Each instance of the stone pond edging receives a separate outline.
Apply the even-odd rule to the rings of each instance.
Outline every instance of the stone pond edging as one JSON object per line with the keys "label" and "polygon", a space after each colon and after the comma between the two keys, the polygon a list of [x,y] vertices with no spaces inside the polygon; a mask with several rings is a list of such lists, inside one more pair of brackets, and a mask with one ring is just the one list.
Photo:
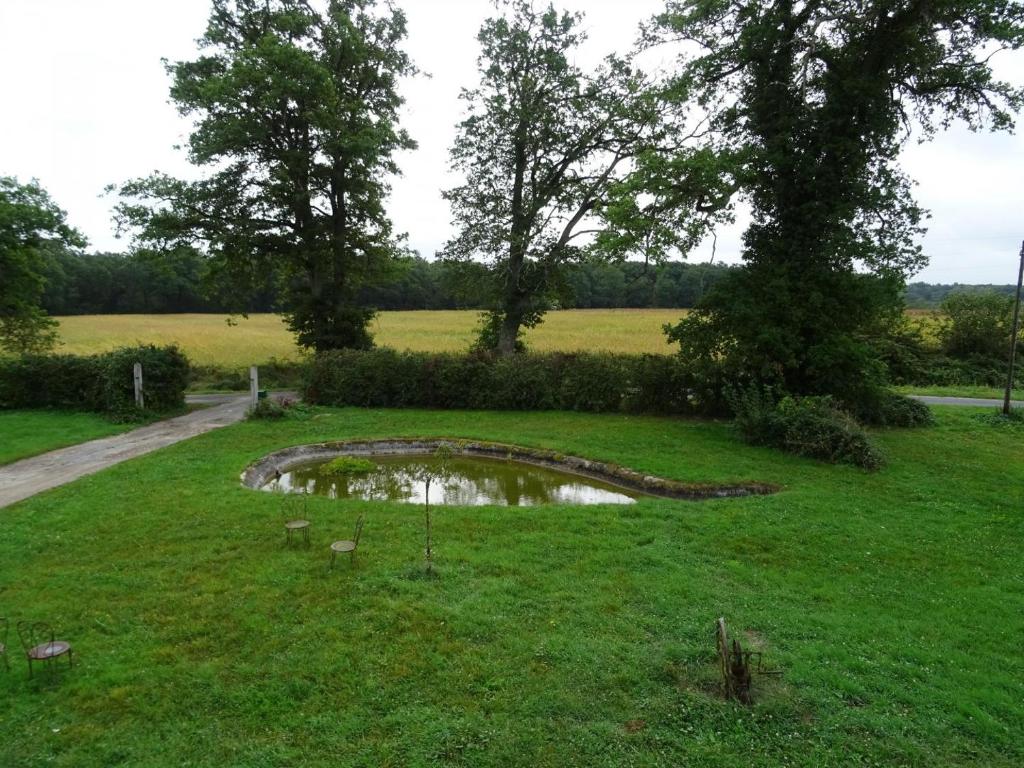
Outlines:
{"label": "stone pond edging", "polygon": [[781,490],[778,486],[762,483],[698,484],[680,482],[645,474],[614,464],[565,455],[555,451],[482,441],[445,438],[395,438],[391,439],[341,441],[294,446],[271,453],[248,466],[241,476],[243,486],[253,489],[263,488],[278,472],[283,473],[303,464],[347,456],[428,455],[444,444],[458,455],[510,460],[559,470],[620,486],[626,489],[657,497],[694,501],[771,494]]}

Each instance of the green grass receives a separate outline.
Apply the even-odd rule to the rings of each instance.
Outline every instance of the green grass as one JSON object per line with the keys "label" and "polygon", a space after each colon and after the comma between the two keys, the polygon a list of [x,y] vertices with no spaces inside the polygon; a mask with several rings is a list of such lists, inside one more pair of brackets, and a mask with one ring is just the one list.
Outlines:
{"label": "green grass", "polygon": [[[15,655],[11,674],[0,673],[0,765],[9,766],[669,766],[1019,765],[1023,762],[1024,582],[1019,556],[1024,538],[1024,465],[1019,428],[986,428],[971,409],[941,409],[935,429],[877,433],[891,464],[875,475],[739,445],[724,423],[598,415],[315,410],[310,419],[243,423],[129,462],[0,512],[0,615],[50,619],[78,651],[73,672],[28,681],[24,661]],[[249,462],[276,448],[313,441],[388,435],[462,436],[539,446],[610,461],[685,481],[760,480],[784,485],[776,496],[697,503],[647,499],[632,507],[438,508],[434,522],[438,580],[422,579],[422,510],[399,505],[312,499],[313,547],[286,549],[277,499],[239,487],[238,474]],[[759,703],[749,710],[721,701],[716,693],[712,628],[718,615],[763,647],[782,680],[756,679]],[[360,512],[368,519],[355,567],[326,570],[330,540],[348,537]]]}
{"label": "green grass", "polygon": [[0,411],[0,466],[14,461],[90,440],[124,432],[138,425],[128,424],[116,424],[97,414],[59,411]]}

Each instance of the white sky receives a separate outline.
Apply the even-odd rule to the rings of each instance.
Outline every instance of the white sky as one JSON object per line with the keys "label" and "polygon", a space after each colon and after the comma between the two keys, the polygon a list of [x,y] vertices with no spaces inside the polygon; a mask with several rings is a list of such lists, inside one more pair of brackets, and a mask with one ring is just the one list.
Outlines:
{"label": "white sky", "polygon": [[[191,175],[183,153],[173,149],[187,137],[188,125],[168,102],[168,80],[159,59],[187,59],[197,55],[194,40],[202,34],[209,8],[209,0],[0,0],[0,174],[39,179],[97,250],[124,250],[128,243],[115,239],[110,213],[113,200],[102,196],[103,187],[158,170],[181,176]],[[1017,255],[1024,235],[1024,136],[975,134],[957,127],[929,144],[906,149],[903,166],[919,183],[917,199],[933,213],[924,245],[932,264],[917,278],[931,282],[1010,283],[1016,278]],[[476,83],[477,30],[492,8],[487,0],[398,0],[410,19],[407,48],[419,67],[433,76],[408,85],[404,123],[421,146],[400,158],[405,177],[396,180],[390,210],[398,231],[408,231],[410,245],[430,258],[450,234],[449,211],[439,192],[453,182],[447,171],[448,152],[461,111],[459,88]],[[663,7],[661,0],[564,0],[560,6],[586,11],[589,34],[588,57],[629,48],[638,23]],[[996,57],[997,72],[1018,84],[1024,81],[1024,51]],[[718,233],[718,258],[735,262],[743,221]],[[689,256],[691,261],[708,260],[709,242]]]}

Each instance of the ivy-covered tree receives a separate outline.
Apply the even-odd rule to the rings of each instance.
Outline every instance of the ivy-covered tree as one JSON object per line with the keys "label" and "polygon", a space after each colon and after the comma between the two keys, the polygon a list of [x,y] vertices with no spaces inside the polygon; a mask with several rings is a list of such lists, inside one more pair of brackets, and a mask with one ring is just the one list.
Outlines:
{"label": "ivy-covered tree", "polygon": [[[630,168],[656,145],[680,108],[658,98],[642,73],[612,55],[593,71],[585,71],[572,61],[584,39],[580,14],[560,13],[551,5],[538,7],[528,0],[501,0],[496,4],[503,14],[487,20],[480,30],[479,85],[463,92],[469,115],[460,125],[451,155],[454,168],[464,174],[465,182],[446,193],[458,232],[442,252],[450,260],[480,259],[489,266],[489,307],[480,339],[481,345],[507,355],[521,347],[521,329],[535,326],[565,286],[565,265],[580,261],[590,250],[620,256],[632,250],[638,212],[636,191],[623,188]],[[687,222],[691,206],[664,207],[677,221],[668,227],[650,211],[645,236],[655,231],[674,246],[694,239],[697,233]],[[616,213],[614,226],[605,221],[613,209]]]}
{"label": "ivy-covered tree", "polygon": [[316,8],[305,0],[214,0],[199,59],[167,65],[173,80],[171,96],[181,113],[197,121],[188,143],[190,161],[207,172],[200,181],[183,181],[159,174],[121,186],[125,200],[118,208],[119,225],[134,229],[143,244],[166,248],[192,244],[206,249],[215,284],[232,286],[240,300],[264,284],[263,278],[271,269],[284,278],[284,307],[289,326],[302,346],[318,350],[372,345],[367,327],[373,313],[357,304],[358,288],[385,267],[400,247],[384,208],[390,177],[398,173],[393,154],[416,145],[399,125],[398,79],[414,73],[414,66],[399,46],[406,35],[406,20],[401,11],[375,0],[332,0]]}
{"label": "ivy-covered tree", "polygon": [[48,352],[57,342],[56,322],[41,309],[40,305],[44,289],[47,266],[52,254],[63,249],[85,247],[84,237],[66,223],[66,214],[34,180],[22,185],[14,178],[0,176],[0,349],[17,354]]}
{"label": "ivy-covered tree", "polygon": [[994,51],[1024,44],[1024,5],[1012,0],[673,0],[649,31],[652,42],[683,41],[691,48],[674,85],[707,108],[711,141],[732,166],[738,189],[752,206],[753,219],[744,236],[744,267],[722,280],[694,312],[669,333],[687,359],[727,381],[757,380],[796,393],[830,393],[855,406],[871,400],[886,375],[868,338],[887,317],[898,315],[904,281],[926,263],[917,241],[924,213],[913,201],[910,182],[898,166],[898,152],[911,135],[928,138],[957,119],[974,128],[1009,129],[1024,99],[1020,89],[996,79],[989,64]]}

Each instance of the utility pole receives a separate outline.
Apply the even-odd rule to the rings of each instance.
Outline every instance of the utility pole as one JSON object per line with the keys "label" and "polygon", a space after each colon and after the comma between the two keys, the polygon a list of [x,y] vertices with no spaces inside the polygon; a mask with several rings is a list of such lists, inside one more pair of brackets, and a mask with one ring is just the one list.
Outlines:
{"label": "utility pole", "polygon": [[1015,306],[1011,331],[1011,340],[1009,366],[1009,370],[1004,402],[1003,413],[1009,417],[1011,410],[1011,398],[1014,381],[1016,350],[1018,341],[1022,290],[1022,284],[1024,284],[1024,243],[1022,244],[1020,256],[1021,260],[1017,286]]}

